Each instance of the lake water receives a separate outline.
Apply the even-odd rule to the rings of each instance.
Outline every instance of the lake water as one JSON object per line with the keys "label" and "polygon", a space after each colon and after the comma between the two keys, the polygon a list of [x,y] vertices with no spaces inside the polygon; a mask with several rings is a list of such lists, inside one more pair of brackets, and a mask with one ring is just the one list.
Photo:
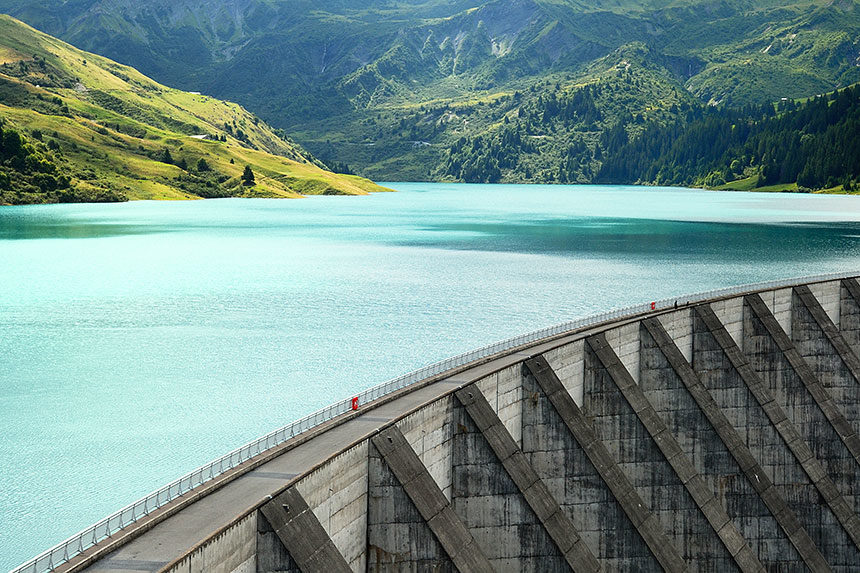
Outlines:
{"label": "lake water", "polygon": [[8,569],[167,482],[237,446],[327,404],[417,367],[504,338],[616,307],[721,287],[793,276],[860,269],[860,197],[728,193],[627,187],[394,184],[400,192],[361,197],[319,197],[302,200],[225,200],[0,208],[0,571]]}

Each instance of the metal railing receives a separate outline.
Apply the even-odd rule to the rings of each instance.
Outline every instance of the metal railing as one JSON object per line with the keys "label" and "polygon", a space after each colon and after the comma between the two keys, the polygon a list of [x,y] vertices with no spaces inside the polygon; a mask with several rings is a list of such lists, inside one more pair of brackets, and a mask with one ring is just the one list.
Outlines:
{"label": "metal railing", "polygon": [[14,569],[9,573],[41,573],[50,571],[166,504],[256,456],[285,442],[290,439],[352,410],[355,398],[363,405],[418,382],[502,352],[596,325],[650,312],[671,309],[677,303],[681,305],[732,296],[750,292],[771,290],[805,284],[856,277],[855,273],[837,273],[765,282],[713,290],[630,306],[567,322],[498,342],[431,364],[363,391],[355,397],[341,400],[247,444],[191,472],[98,522]]}

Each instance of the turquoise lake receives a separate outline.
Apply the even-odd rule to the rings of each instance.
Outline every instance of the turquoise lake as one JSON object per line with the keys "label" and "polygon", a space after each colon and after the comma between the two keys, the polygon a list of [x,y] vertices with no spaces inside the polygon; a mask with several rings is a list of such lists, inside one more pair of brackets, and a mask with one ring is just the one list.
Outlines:
{"label": "turquoise lake", "polygon": [[223,200],[86,205],[0,207],[0,570],[6,570],[169,481],[238,446],[329,403],[423,365],[504,338],[617,307],[722,287],[803,275],[860,270],[860,197],[713,192],[664,188],[391,183],[399,192],[360,197],[318,197],[301,200]]}

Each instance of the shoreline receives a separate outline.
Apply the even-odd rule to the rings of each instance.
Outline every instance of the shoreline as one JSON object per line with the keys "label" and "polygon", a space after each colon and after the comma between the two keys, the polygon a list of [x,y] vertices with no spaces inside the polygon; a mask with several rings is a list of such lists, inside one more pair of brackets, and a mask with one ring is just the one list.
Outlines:
{"label": "shoreline", "polygon": [[379,193],[396,193],[400,191],[385,185],[408,184],[476,185],[494,185],[503,186],[510,185],[533,186],[574,187],[596,187],[619,186],[628,187],[685,189],[732,193],[781,193],[788,194],[860,196],[860,189],[847,191],[839,187],[817,190],[798,189],[794,184],[783,184],[757,188],[744,189],[731,187],[731,183],[723,186],[715,187],[663,184],[659,185],[653,184],[602,183],[598,184],[586,183],[538,183],[524,182],[476,183],[449,181],[387,181],[379,182],[371,181],[378,190],[370,191],[363,195],[348,193],[330,193],[289,196],[250,196],[244,195],[208,198],[196,196],[168,198],[129,198],[119,201],[98,201],[88,202],[80,201],[58,202],[8,203],[0,202],[0,207],[11,207],[41,205],[67,205],[80,204],[84,205],[115,204],[144,201],[163,202],[235,199],[305,199],[321,195],[350,197],[363,196]]}

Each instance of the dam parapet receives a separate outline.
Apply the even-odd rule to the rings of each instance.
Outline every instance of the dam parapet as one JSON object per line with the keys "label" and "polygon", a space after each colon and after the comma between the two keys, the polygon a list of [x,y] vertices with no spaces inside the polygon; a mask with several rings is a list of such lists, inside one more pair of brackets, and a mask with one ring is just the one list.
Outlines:
{"label": "dam parapet", "polygon": [[688,571],[855,571],[860,559],[860,286],[855,276],[827,276],[734,289],[646,304],[513,339],[432,366],[342,402],[299,432],[272,434],[229,466],[124,526],[46,568],[18,569],[22,571],[139,571],[243,573],[297,571]]}

